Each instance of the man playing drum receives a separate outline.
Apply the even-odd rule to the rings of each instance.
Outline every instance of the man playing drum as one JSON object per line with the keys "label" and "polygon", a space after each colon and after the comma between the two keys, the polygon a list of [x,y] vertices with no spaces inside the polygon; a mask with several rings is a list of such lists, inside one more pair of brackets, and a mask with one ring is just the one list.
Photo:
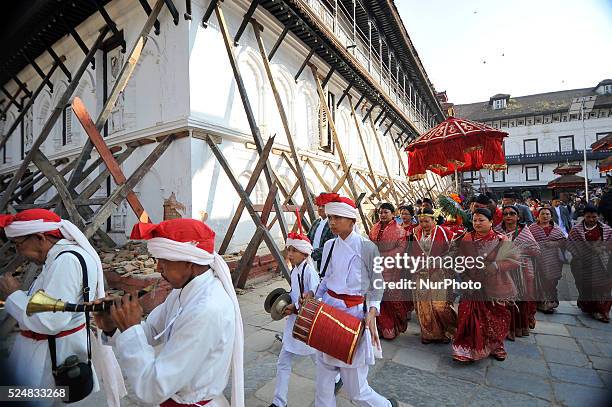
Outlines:
{"label": "man playing drum", "polygon": [[[322,259],[324,277],[320,284],[315,296],[333,307],[366,321],[366,331],[357,345],[351,365],[321,352],[318,353],[315,398],[315,407],[328,407],[337,405],[334,390],[335,376],[339,371],[348,397],[361,406],[382,407],[397,406],[397,400],[388,400],[374,391],[367,382],[367,378],[369,366],[374,364],[374,345],[380,350],[380,343],[375,322],[380,309],[380,304],[383,294],[381,273],[376,274],[373,267],[375,257],[380,255],[375,243],[353,231],[357,216],[356,204],[351,200],[336,194],[324,194],[322,199],[332,232],[339,237],[325,243]],[[338,346],[350,346],[350,344],[338,343]],[[376,285],[375,289],[374,280],[379,280]]]}

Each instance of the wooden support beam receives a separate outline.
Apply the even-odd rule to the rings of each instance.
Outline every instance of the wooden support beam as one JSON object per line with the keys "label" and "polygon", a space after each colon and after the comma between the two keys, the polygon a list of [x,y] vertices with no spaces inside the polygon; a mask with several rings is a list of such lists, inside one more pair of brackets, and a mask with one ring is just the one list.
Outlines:
{"label": "wooden support beam", "polygon": [[[243,79],[240,71],[238,62],[234,53],[234,49],[224,16],[221,8],[217,4],[215,11],[220,30],[223,38],[228,57],[241,98],[247,119],[258,153],[262,153],[264,145],[260,130],[257,124]],[[280,209],[280,204],[277,196],[274,203],[275,210],[279,220],[279,224],[284,240],[288,232],[287,224],[283,213]],[[271,166],[267,159],[263,170],[268,187],[271,188],[274,182],[272,175]]]}
{"label": "wooden support beam", "polygon": [[[32,195],[22,198],[21,203],[24,204],[28,203],[32,203],[41,196],[49,189],[54,185],[47,179],[45,183],[37,188]],[[59,172],[62,177],[63,177],[73,168],[76,163],[72,161],[62,168]],[[56,194],[54,198],[49,201],[59,200],[59,195]],[[11,197],[11,201],[14,199]]]}
{"label": "wooden support beam", "polygon": [[336,107],[338,108],[341,104],[344,99],[349,93],[353,85],[352,81],[349,85],[343,92],[337,103]]}
{"label": "wooden support beam", "polygon": [[329,71],[325,78],[324,79],[321,86],[325,88],[330,80],[335,70],[336,69],[332,66]]}
{"label": "wooden support beam", "polygon": [[100,207],[85,229],[84,234],[88,237],[93,236],[97,229],[105,223],[108,218],[121,202],[127,195],[129,191],[133,189],[148,172],[175,139],[175,135],[169,135],[163,139],[147,157],[127,180],[125,183],[117,187],[111,194],[105,204]]}
{"label": "wooden support beam", "polygon": [[286,36],[289,31],[290,27],[292,23],[290,21],[283,29],[283,30],[268,55],[268,60],[272,60],[275,54]]}
{"label": "wooden support beam", "polygon": [[70,72],[64,64],[64,61],[67,59],[63,56],[60,58],[55,52],[52,47],[45,42],[47,41],[43,41],[44,46],[55,62],[54,65],[57,64],[61,70],[62,70],[66,77],[68,82],[72,82],[72,76]]}
{"label": "wooden support beam", "polygon": [[19,88],[18,89],[14,95],[12,95],[8,92],[4,86],[3,84],[1,87],[0,85],[0,90],[9,98],[9,102],[7,104],[3,109],[3,115],[7,112],[10,107],[11,103],[12,104],[20,111],[22,110],[22,106],[21,104],[17,102],[17,98],[22,91],[22,90],[23,89]]}
{"label": "wooden support beam", "polygon": [[361,104],[365,98],[365,95],[362,95],[356,104],[355,103],[354,109],[357,109]]}
{"label": "wooden support beam", "polygon": [[178,11],[175,6],[172,0],[164,0],[165,3],[173,18],[174,26],[178,25],[179,21],[179,16]]}
{"label": "wooden support beam", "polygon": [[[151,14],[152,10],[147,0],[139,0],[140,3],[142,7],[147,15],[148,16]],[[156,35],[160,35],[160,24],[158,20],[156,20],[154,24],[154,31]],[[190,14],[190,10],[188,10],[189,15]]]}
{"label": "wooden support beam", "polygon": [[[365,156],[367,165],[369,172],[371,178],[374,185],[376,184],[376,179],[372,164],[369,155],[368,150],[368,146],[366,146],[357,117],[355,109],[352,103],[352,100],[349,94],[349,104],[351,107],[351,112],[361,146]],[[379,201],[381,196],[378,196]]]}
{"label": "wooden support beam", "polygon": [[296,82],[297,82],[301,74],[309,62],[315,51],[315,48],[312,48],[306,58],[303,62],[294,78]]}
{"label": "wooden support beam", "polygon": [[373,109],[378,105],[376,104],[372,104],[372,105],[367,111],[362,120],[362,123],[365,123],[366,119],[367,121],[373,111]]}
{"label": "wooden support beam", "polygon": [[[102,136],[96,128],[85,106],[79,97],[74,97],[72,104],[72,109],[87,135],[95,147],[104,162],[115,182],[119,186],[125,183],[127,180],[120,166],[115,159],[110,149],[107,145]],[[129,205],[140,222],[147,223],[151,223],[149,216],[138,198],[133,191],[129,191],[126,198]]]}
{"label": "wooden support beam", "polygon": [[108,27],[103,28],[94,44],[76,72],[73,80],[66,89],[48,118],[39,135],[34,142],[30,150],[25,157],[10,183],[7,187],[2,197],[0,197],[0,212],[4,209],[9,202],[8,200],[13,193],[17,185],[18,181],[26,171],[35,154],[40,148],[54,127],[56,122],[62,114],[65,108],[77,87],[79,82],[89,63],[95,56],[96,51],[102,43],[108,31]]}
{"label": "wooden support beam", "polygon": [[[333,118],[330,111],[317,71],[315,66],[311,64],[311,69],[315,82],[321,105],[324,109],[328,118],[328,122],[340,160],[342,168],[345,173],[349,170],[339,139]],[[356,200],[358,196],[357,193],[352,176],[351,176],[350,171],[347,176],[347,181],[352,195],[351,199]],[[357,208],[361,218],[366,234],[369,233],[369,229],[366,218],[360,205]]]}
{"label": "wooden support beam", "polygon": [[[288,212],[294,213],[294,210],[288,211],[288,209],[295,208],[297,205],[289,205],[292,201],[292,197],[299,187],[299,182],[296,182],[293,186],[291,190],[283,194],[285,198],[282,203],[282,207],[283,211]],[[271,222],[267,226],[267,230],[271,230],[275,223],[277,219],[276,214]],[[259,212],[258,205],[254,205],[255,210]]]}
{"label": "wooden support beam", "polygon": [[19,76],[13,76],[12,78],[23,91],[26,95],[28,97],[32,98],[33,94],[32,93],[27,87],[18,77]]}
{"label": "wooden support beam", "polygon": [[385,113],[384,109],[381,109],[381,110],[377,116],[374,120],[374,123],[378,122],[378,121]]}
{"label": "wooden support beam", "polygon": [[[30,98],[23,105],[21,110],[19,114],[9,129],[2,137],[0,140],[0,149],[4,148],[9,138],[13,132],[22,122],[25,116],[39,94],[46,86],[44,80],[37,88]],[[58,67],[57,63],[52,65],[52,66],[48,73],[47,72],[46,78],[50,78]]]}
{"label": "wooden support beam", "polygon": [[383,134],[383,137],[386,136],[393,126],[395,125],[396,119],[394,119],[387,128]]}
{"label": "wooden support beam", "polygon": [[263,223],[261,219],[254,210],[253,205],[248,195],[237,180],[233,173],[229,164],[219,149],[211,138],[207,134],[206,141],[221,166],[240,197],[257,228],[263,235],[263,239],[265,242],[272,255],[280,266],[282,274],[289,283],[290,280],[290,276],[282,254],[269,231]]}
{"label": "wooden support beam", "polygon": [[[135,69],[144,47],[148,39],[148,36],[164,4],[164,0],[157,0],[153,9],[149,15],[128,55],[124,64],[116,79],[113,87],[96,121],[96,128],[101,132],[107,120],[120,95],[124,90]],[[68,181],[68,187],[71,189],[75,187],[75,181],[78,179],[90,156],[93,146],[90,140],[87,140],[77,159],[77,164]]]}
{"label": "wooden support beam", "polygon": [[54,88],[53,85],[47,76],[40,67],[35,61],[35,60],[30,58],[24,51],[19,52],[34,69],[49,89],[49,90],[52,94]]}
{"label": "wooden support beam", "polygon": [[[233,280],[235,286],[239,288],[244,288],[251,268],[253,259],[255,256],[259,247],[263,240],[263,233],[258,233],[260,229],[258,227],[257,231],[249,243],[240,261],[235,273]],[[276,185],[273,185],[268,194],[265,202],[261,216],[261,221],[263,225],[266,225],[268,218],[273,207],[274,198],[275,198],[278,191]],[[266,230],[270,230],[267,227]]]}
{"label": "wooden support beam", "polygon": [[37,149],[32,159],[37,167],[40,169],[51,182],[56,189],[69,215],[70,219],[78,228],[82,229],[85,225],[85,221],[80,214],[65,183],[65,179],[51,163],[44,154]]}
{"label": "wooden support beam", "polygon": [[[316,213],[311,195],[308,190],[306,179],[300,164],[299,158],[292,134],[290,129],[289,122],[280,94],[278,91],[262,38],[261,37],[261,27],[258,22],[253,22],[253,27],[260,54],[263,60],[264,66],[272,91],[274,98],[281,120],[286,137],[289,145],[295,168],[294,168],[300,187],[303,197],[303,201],[306,205],[311,224],[317,219]],[[253,1],[258,2],[259,0]]]}
{"label": "wooden support beam", "polygon": [[306,158],[306,162],[311,168],[318,180],[325,189],[327,191],[331,191],[331,187],[323,177],[322,177],[320,173],[316,167],[312,162],[310,158]]}
{"label": "wooden support beam", "polygon": [[[259,155],[258,160],[245,189],[245,192],[249,197],[255,186],[259,179],[261,172],[265,166],[275,138],[275,136],[271,136],[267,141],[262,152]],[[240,201],[236,210],[230,222],[225,235],[218,252],[220,254],[225,254],[239,222],[246,205],[244,201]]]}
{"label": "wooden support beam", "polygon": [[234,46],[238,46],[240,39],[257,8],[259,4],[260,0],[251,0],[251,3],[234,37]]}
{"label": "wooden support beam", "polygon": [[204,28],[207,28],[208,24],[208,20],[209,20],[218,4],[218,0],[211,0],[208,7],[205,12],[202,19],[201,23]]}
{"label": "wooden support beam", "polygon": [[[121,35],[115,23],[107,12],[104,7],[99,1],[100,0],[93,0],[94,4],[95,3],[98,10],[108,26],[109,26],[115,36],[120,37]],[[122,50],[125,51],[125,42],[123,42],[122,46]]]}
{"label": "wooden support beam", "polygon": [[[330,169],[338,181],[339,180],[345,178],[335,169],[333,164],[327,161],[323,163]],[[344,183],[341,186],[347,196],[352,196],[351,188]],[[343,175],[347,172],[343,171]],[[349,167],[347,168],[350,168],[350,164]]]}
{"label": "wooden support beam", "polygon": [[387,177],[389,181],[389,184],[395,200],[396,206],[399,202],[399,199],[395,190],[391,175],[388,166],[385,153],[384,152],[378,136],[378,134],[370,115],[369,121],[371,126],[371,129],[374,134],[374,138],[378,147],[379,151]]}

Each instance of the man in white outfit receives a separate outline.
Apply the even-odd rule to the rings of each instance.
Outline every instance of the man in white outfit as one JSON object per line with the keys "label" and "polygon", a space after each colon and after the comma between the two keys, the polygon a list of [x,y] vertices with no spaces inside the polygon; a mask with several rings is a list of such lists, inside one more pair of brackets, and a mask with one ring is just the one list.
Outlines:
{"label": "man in white outfit", "polygon": [[158,261],[158,270],[174,289],[163,302],[150,313],[146,320],[142,322],[142,309],[135,297],[128,294],[111,306],[110,314],[95,314],[96,323],[104,330],[106,340],[113,345],[122,369],[135,394],[141,401],[166,407],[189,406],[226,407],[228,403],[223,394],[232,371],[232,407],[244,407],[243,376],[243,327],[238,303],[227,264],[214,250],[214,232],[201,221],[190,219],[174,219],[157,224],[136,224],[130,238],[148,240],[148,250]]}
{"label": "man in white outfit", "polygon": [[[334,390],[335,375],[340,372],[346,393],[351,400],[359,406],[380,407],[398,406],[397,401],[387,399],[376,392],[370,387],[367,381],[369,366],[374,364],[375,360],[373,346],[380,350],[380,343],[376,326],[376,317],[379,313],[383,290],[373,288],[382,286],[382,274],[373,272],[374,258],[380,255],[375,243],[353,231],[357,216],[357,211],[354,201],[336,194],[326,194],[323,199],[332,232],[339,236],[325,243],[322,259],[324,277],[315,295],[328,304],[361,319],[365,319],[366,329],[358,345],[350,365],[319,351],[316,374],[315,407],[332,407],[336,405]],[[380,280],[379,284],[374,285],[374,280]]]}
{"label": "man in white outfit", "polygon": [[[42,270],[27,291],[20,290],[20,282],[7,273],[0,278],[0,298],[6,300],[5,309],[19,324],[20,333],[16,338],[9,359],[10,368],[18,385],[36,388],[55,388],[55,381],[52,372],[49,337],[55,337],[56,365],[61,365],[70,355],[76,355],[81,363],[88,361],[87,342],[84,313],[49,312],[27,315],[26,308],[31,297],[37,290],[44,290],[46,294],[66,302],[83,303],[83,270],[78,255],[83,259],[86,269],[90,299],[104,297],[104,284],[101,262],[96,252],[82,232],[72,223],[45,209],[29,209],[14,215],[0,215],[0,226],[6,235],[15,245],[18,253],[34,263],[42,266]],[[125,393],[122,376],[116,372],[118,365],[110,347],[102,346],[96,337],[92,335],[93,357],[93,393],[99,390],[98,375],[102,376],[109,406],[119,406],[119,400]]]}

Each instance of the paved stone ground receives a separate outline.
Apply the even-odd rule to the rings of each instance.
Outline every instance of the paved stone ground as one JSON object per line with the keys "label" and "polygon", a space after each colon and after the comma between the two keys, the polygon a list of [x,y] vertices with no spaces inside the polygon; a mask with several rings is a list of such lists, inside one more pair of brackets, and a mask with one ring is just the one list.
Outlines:
{"label": "paved stone ground", "polygon": [[[370,371],[369,377],[371,386],[383,395],[396,397],[406,406],[583,406],[596,407],[610,400],[608,391],[612,390],[612,324],[603,324],[581,313],[573,301],[561,303],[557,313],[551,315],[537,314],[537,326],[530,336],[506,343],[509,358],[503,362],[487,359],[468,366],[456,365],[451,359],[450,345],[439,344],[421,345],[419,335],[419,328],[414,313],[407,332],[393,341],[383,341],[383,356]],[[263,299],[274,287],[287,287],[285,282],[279,278],[252,288],[239,297],[244,322],[245,338],[245,394],[247,407],[268,407],[273,395],[276,363],[281,344],[274,336],[282,333],[284,321],[273,321],[263,309]],[[310,359],[306,357],[295,362],[289,390],[289,406],[304,407],[313,406],[315,369]],[[567,269],[559,291],[565,295],[576,296],[571,276]],[[99,393],[80,406],[106,406],[103,395]],[[132,393],[122,400],[122,406],[131,407],[144,405],[136,402]],[[352,406],[341,390],[337,405],[343,407]]]}

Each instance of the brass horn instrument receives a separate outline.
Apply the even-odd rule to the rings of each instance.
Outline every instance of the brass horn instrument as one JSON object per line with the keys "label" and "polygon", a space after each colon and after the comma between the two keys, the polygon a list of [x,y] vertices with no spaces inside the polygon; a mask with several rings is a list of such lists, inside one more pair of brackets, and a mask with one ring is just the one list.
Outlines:
{"label": "brass horn instrument", "polygon": [[[60,299],[56,299],[48,295],[42,289],[37,291],[36,291],[29,301],[26,308],[26,314],[29,316],[36,313],[47,312],[102,312],[109,311],[112,304],[114,303],[115,299],[108,299],[96,304],[90,303],[85,303],[77,304],[65,302]],[[157,282],[148,286],[137,292],[137,299],[151,292],[157,286]]]}

